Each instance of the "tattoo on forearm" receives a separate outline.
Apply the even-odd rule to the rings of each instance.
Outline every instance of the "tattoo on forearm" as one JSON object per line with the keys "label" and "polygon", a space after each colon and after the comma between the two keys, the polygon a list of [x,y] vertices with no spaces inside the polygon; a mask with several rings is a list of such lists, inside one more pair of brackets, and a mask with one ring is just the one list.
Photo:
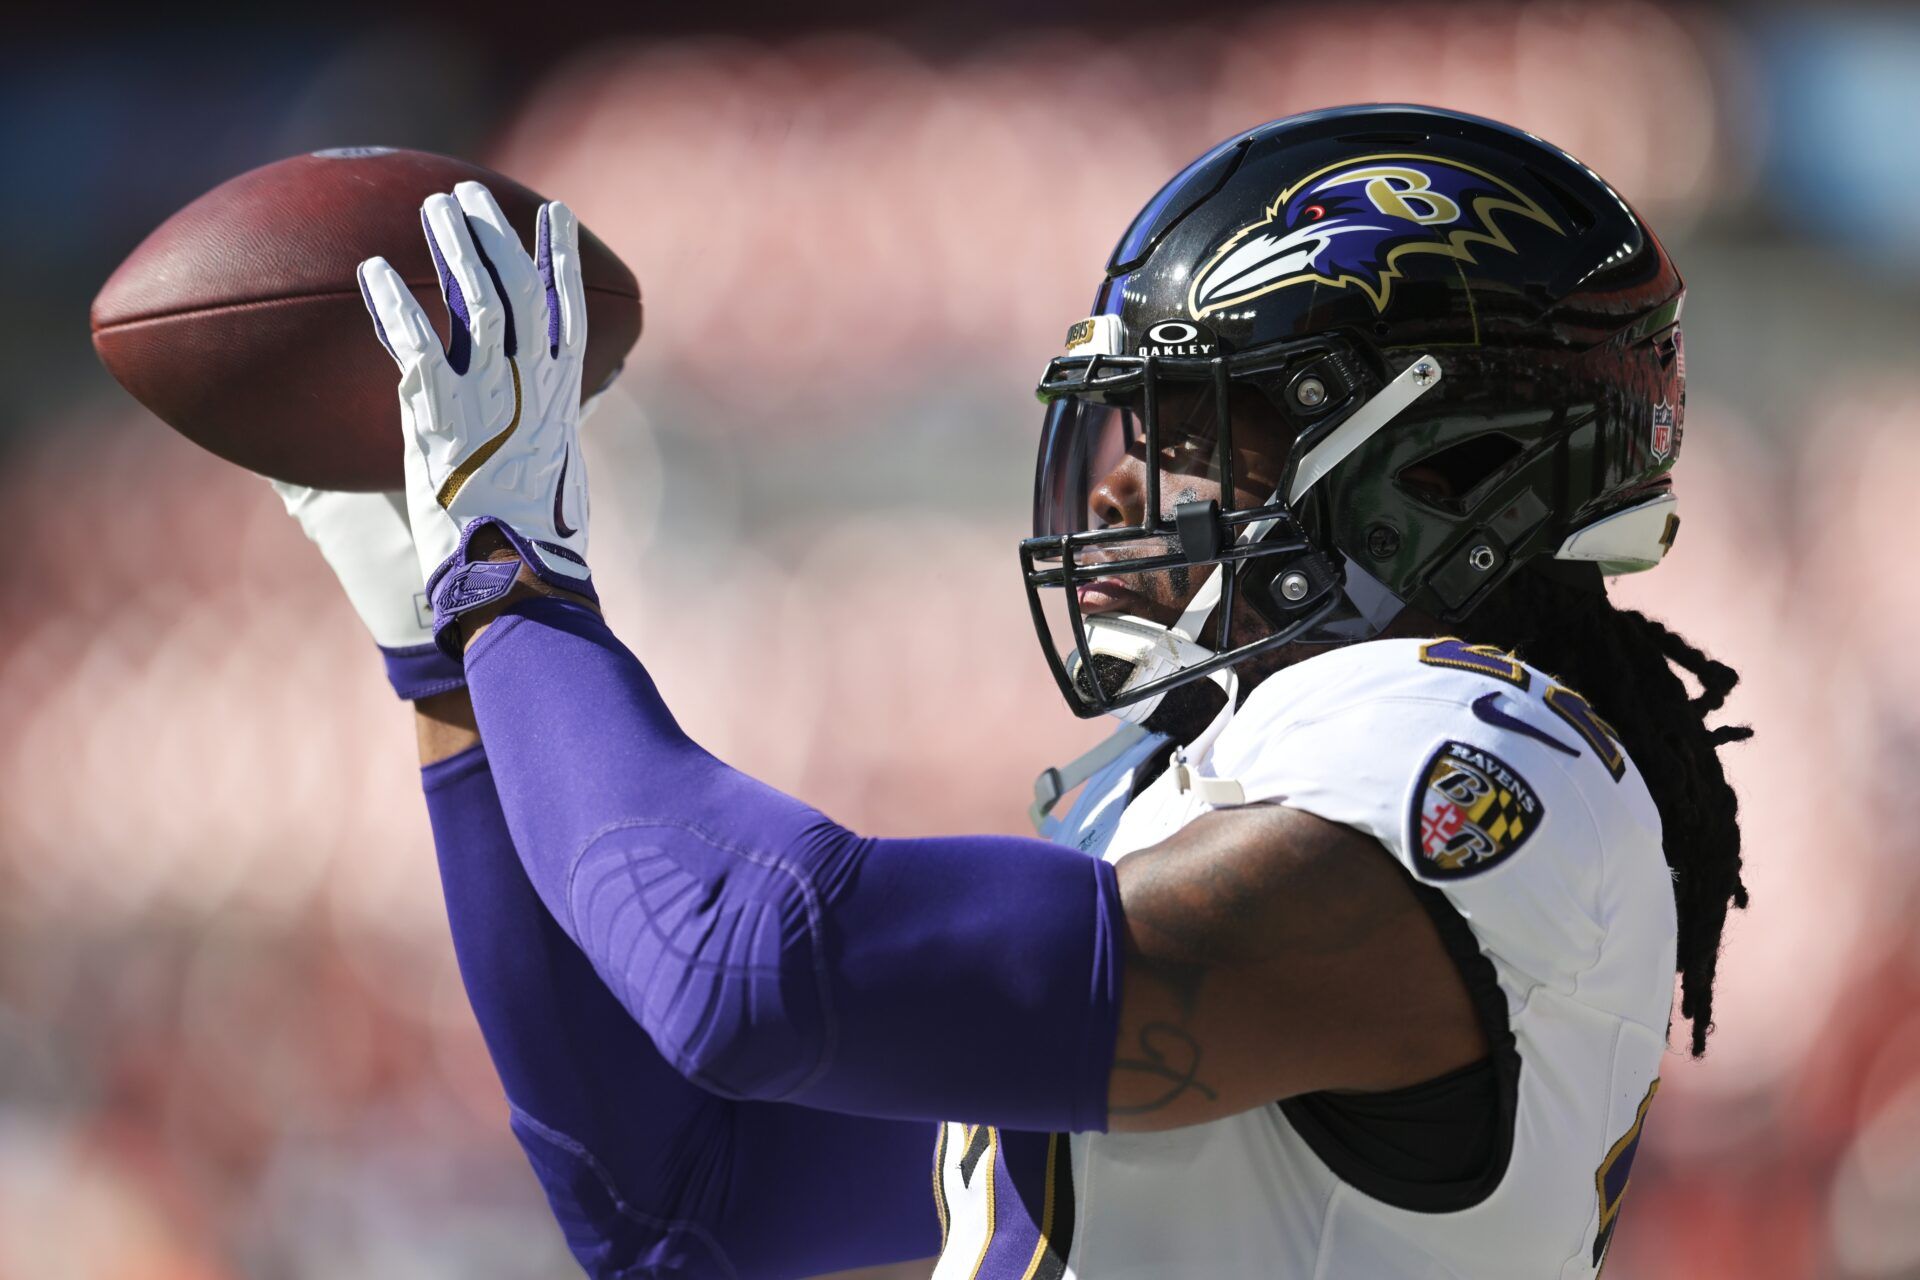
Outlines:
{"label": "tattoo on forearm", "polygon": [[1196,1092],[1209,1101],[1217,1099],[1217,1091],[1197,1078],[1201,1057],[1200,1046],[1193,1036],[1170,1023],[1152,1022],[1142,1027],[1137,1038],[1138,1057],[1115,1057],[1114,1071],[1138,1072],[1165,1082],[1161,1094],[1143,1102],[1109,1107],[1109,1115],[1136,1115],[1158,1110],[1190,1092]]}

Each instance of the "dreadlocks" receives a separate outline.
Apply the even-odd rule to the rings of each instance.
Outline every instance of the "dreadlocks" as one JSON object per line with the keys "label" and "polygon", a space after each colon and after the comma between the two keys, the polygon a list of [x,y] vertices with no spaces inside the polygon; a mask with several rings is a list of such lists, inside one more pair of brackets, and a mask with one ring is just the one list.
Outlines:
{"label": "dreadlocks", "polygon": [[[1702,1056],[1712,1021],[1712,990],[1728,907],[1744,908],[1749,900],[1742,879],[1737,799],[1724,774],[1717,747],[1751,737],[1752,729],[1741,726],[1708,727],[1707,717],[1721,707],[1739,679],[1733,668],[1711,659],[1662,624],[1638,612],[1613,605],[1596,570],[1586,579],[1557,564],[1547,572],[1533,567],[1517,573],[1459,627],[1464,639],[1505,648],[1581,692],[1607,721],[1641,772],[1661,817],[1664,852],[1674,878],[1678,923],[1677,969],[1682,985],[1681,1014],[1691,1022],[1691,1053]],[[1692,697],[1675,667],[1693,676],[1703,691]]]}

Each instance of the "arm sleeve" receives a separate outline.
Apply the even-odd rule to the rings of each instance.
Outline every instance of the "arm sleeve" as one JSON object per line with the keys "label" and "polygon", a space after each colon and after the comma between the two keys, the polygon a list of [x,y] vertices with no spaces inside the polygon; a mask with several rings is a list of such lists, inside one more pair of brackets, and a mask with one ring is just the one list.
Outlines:
{"label": "arm sleeve", "polygon": [[639,662],[591,611],[547,598],[512,605],[465,655],[469,686],[514,841],[545,904],[668,1061],[691,1081],[726,1097],[787,1101],[867,1116],[974,1121],[1045,1132],[1104,1128],[1120,979],[1120,910],[1112,868],[1072,850],[1037,840],[990,836],[890,840],[865,838],[721,763],[682,734]]}
{"label": "arm sleeve", "polygon": [[938,1248],[938,1227],[924,1178],[935,1134],[928,1124],[841,1116],[783,1105],[725,1100],[692,1085],[666,1063],[544,908],[520,864],[481,747],[422,770],[460,974],[509,1101],[511,1122],[579,1264],[593,1277],[654,1275],[784,1277],[928,1256]]}

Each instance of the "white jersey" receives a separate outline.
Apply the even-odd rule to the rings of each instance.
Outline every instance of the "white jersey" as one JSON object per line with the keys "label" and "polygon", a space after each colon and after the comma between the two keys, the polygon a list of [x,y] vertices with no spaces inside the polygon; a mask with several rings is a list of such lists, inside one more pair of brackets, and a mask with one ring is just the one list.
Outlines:
{"label": "white jersey", "polygon": [[1151,1134],[1029,1134],[947,1123],[939,1136],[934,1187],[946,1236],[934,1280],[1247,1280],[1592,1278],[1604,1257],[1665,1049],[1676,951],[1675,905],[1655,807],[1636,769],[1581,697],[1501,653],[1451,641],[1382,640],[1329,651],[1272,676],[1184,751],[1196,784],[1170,768],[1130,801],[1136,771],[1172,744],[1151,736],[1092,780],[1048,835],[1114,862],[1164,839],[1221,801],[1282,803],[1367,832],[1464,918],[1497,980],[1519,1067],[1504,1089],[1512,1120],[1497,1163],[1472,1203],[1431,1212],[1396,1206],[1338,1176],[1275,1104],[1205,1124]]}

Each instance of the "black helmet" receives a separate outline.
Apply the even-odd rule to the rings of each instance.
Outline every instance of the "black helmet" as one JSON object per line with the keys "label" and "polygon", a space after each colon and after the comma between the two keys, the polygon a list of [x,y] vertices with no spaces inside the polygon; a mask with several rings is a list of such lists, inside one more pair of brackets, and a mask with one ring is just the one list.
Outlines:
{"label": "black helmet", "polygon": [[[1111,257],[1090,318],[1075,323],[1038,389],[1048,408],[1038,461],[1034,533],[1020,552],[1034,619],[1061,690],[1078,713],[1144,718],[1166,690],[1285,643],[1344,643],[1378,636],[1405,607],[1457,622],[1523,562],[1552,558],[1624,573],[1656,565],[1678,529],[1668,474],[1680,447],[1685,372],[1678,326],[1684,286],[1663,248],[1638,215],[1594,172],[1543,140],[1490,120],[1426,107],[1372,104],[1314,112],[1272,122],[1221,143],[1184,169],[1140,211]],[[1081,596],[1093,583],[1153,572],[1205,575],[1176,624],[1083,609]],[[1103,475],[1130,455],[1139,465],[1137,513],[1093,509]],[[1231,647],[1228,622],[1238,596],[1272,625],[1270,635]],[[1270,458],[1249,453],[1249,413],[1277,423]],[[1207,497],[1180,491],[1181,477],[1205,474]],[[1093,679],[1102,657],[1121,674]]]}

